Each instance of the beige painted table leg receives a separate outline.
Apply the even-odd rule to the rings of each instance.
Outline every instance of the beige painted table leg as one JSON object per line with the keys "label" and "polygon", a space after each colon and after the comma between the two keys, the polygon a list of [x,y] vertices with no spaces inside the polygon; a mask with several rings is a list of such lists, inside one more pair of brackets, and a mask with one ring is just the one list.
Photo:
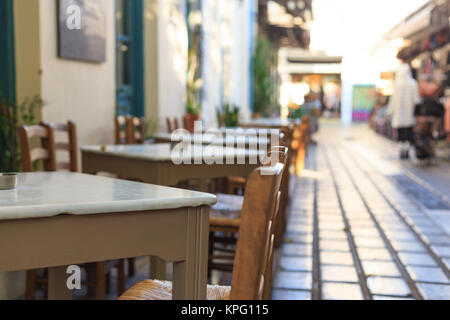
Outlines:
{"label": "beige painted table leg", "polygon": [[167,266],[165,261],[157,257],[151,255],[150,260],[150,279],[155,280],[167,280]]}
{"label": "beige painted table leg", "polygon": [[206,300],[207,280],[208,248],[209,214],[209,208],[193,208],[189,209],[189,215],[187,227],[188,229],[186,243],[186,260],[174,263],[173,286],[173,300],[189,299],[202,300]]}
{"label": "beige painted table leg", "polygon": [[55,267],[49,268],[48,273],[48,300],[72,300],[72,291],[68,289],[67,284],[68,275],[66,272],[68,267],[64,266],[59,267]]}

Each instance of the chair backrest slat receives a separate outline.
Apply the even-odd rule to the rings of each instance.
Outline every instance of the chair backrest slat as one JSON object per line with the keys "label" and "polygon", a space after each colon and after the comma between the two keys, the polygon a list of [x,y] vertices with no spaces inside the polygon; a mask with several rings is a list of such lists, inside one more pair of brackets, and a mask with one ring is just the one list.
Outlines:
{"label": "chair backrest slat", "polygon": [[44,159],[48,159],[49,157],[49,151],[43,148],[34,148],[30,153],[31,161],[33,162],[37,160]]}
{"label": "chair backrest slat", "polygon": [[115,118],[115,143],[118,145],[122,145],[127,143],[126,138],[127,140],[126,125],[127,121],[127,117],[125,116],[119,116]]}

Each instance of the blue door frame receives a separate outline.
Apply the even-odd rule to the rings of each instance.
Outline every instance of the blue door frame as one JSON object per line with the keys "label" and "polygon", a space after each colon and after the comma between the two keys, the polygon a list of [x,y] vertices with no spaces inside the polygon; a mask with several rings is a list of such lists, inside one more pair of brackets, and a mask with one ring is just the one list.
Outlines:
{"label": "blue door frame", "polygon": [[116,25],[116,51],[117,55],[116,72],[116,85],[117,91],[116,95],[117,115],[123,115],[128,114],[140,117],[144,117],[144,71],[143,34],[143,0],[116,0],[116,13],[120,18]]}
{"label": "blue door frame", "polygon": [[6,44],[0,51],[0,93],[4,100],[11,102],[15,102],[16,98],[15,60],[14,26],[13,5],[13,0],[0,0],[0,43]]}

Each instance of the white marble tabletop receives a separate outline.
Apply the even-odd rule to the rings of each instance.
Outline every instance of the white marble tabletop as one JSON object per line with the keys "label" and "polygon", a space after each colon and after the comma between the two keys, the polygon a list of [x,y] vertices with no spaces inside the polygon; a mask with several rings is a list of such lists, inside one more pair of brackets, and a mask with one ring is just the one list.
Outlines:
{"label": "white marble tabletop", "polygon": [[229,134],[225,134],[220,131],[217,131],[217,134],[208,133],[200,134],[183,134],[159,133],[155,134],[153,138],[168,142],[173,141],[171,142],[187,141],[192,143],[205,144],[220,145],[227,144],[232,144],[236,145],[239,143],[252,145],[267,144],[271,143],[269,137],[258,137],[256,131],[254,135],[237,134],[235,135],[233,130],[230,130]]}
{"label": "white marble tabletop", "polygon": [[291,119],[271,118],[262,118],[258,119],[254,119],[243,122],[239,124],[248,127],[255,126],[255,127],[259,126],[268,127],[284,127],[294,125],[300,125],[301,123],[301,119]]}
{"label": "white marble tabletop", "polygon": [[209,206],[216,203],[216,197],[213,195],[185,190],[126,181],[103,177],[65,172],[56,173],[29,173],[19,174],[17,190],[0,190],[0,220],[5,220],[50,217],[62,214],[83,215],[169,209],[175,209],[185,207],[196,207],[205,205]]}
{"label": "white marble tabletop", "polygon": [[232,157],[257,157],[266,155],[266,151],[262,150],[242,149],[217,146],[210,146],[186,144],[181,147],[181,142],[178,146],[172,147],[171,143],[163,143],[161,144],[139,145],[119,145],[97,146],[87,146],[81,148],[81,151],[98,154],[103,154],[135,159],[140,159],[159,162],[168,161],[179,163],[178,162],[182,161],[188,162],[200,159],[204,161],[207,161]]}

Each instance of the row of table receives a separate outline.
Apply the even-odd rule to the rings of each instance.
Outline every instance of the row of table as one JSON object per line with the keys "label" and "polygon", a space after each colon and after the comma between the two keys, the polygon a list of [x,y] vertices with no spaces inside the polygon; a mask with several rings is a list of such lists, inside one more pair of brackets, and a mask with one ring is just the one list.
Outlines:
{"label": "row of table", "polygon": [[[20,174],[17,189],[0,191],[0,272],[34,269],[49,267],[48,299],[71,299],[71,293],[66,287],[67,266],[77,264],[144,256],[156,256],[168,263],[174,263],[174,280],[173,299],[204,299],[206,295],[208,248],[209,207],[216,202],[215,196],[205,193],[168,188],[188,179],[206,179],[233,176],[247,177],[259,164],[264,151],[250,148],[240,149],[223,147],[219,145],[194,145],[177,150],[173,143],[161,143],[152,145],[128,146],[89,146],[81,149],[83,174],[71,173],[42,173]],[[139,183],[96,176],[100,172],[114,173],[122,177],[135,178],[146,183]],[[247,140],[247,144],[255,144],[249,139],[257,139],[258,144],[268,144],[269,141],[252,137]],[[245,123],[245,127],[265,128],[266,124]],[[286,129],[279,123],[271,123],[270,128]]]}

